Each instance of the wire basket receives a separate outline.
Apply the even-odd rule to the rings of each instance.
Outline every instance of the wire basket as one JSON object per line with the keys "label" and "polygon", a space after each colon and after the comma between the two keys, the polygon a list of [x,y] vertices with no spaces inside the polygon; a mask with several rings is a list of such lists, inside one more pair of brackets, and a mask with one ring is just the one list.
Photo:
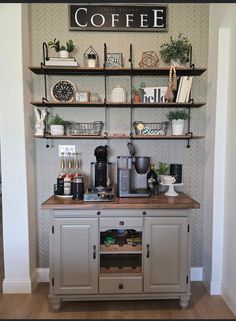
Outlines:
{"label": "wire basket", "polygon": [[102,121],[93,121],[95,122],[86,123],[68,122],[66,122],[66,134],[69,135],[75,135],[94,136],[99,136],[104,125]]}
{"label": "wire basket", "polygon": [[169,123],[168,121],[164,121],[157,123],[145,123],[141,121],[136,121],[132,123],[135,130],[135,134],[138,135],[166,135]]}

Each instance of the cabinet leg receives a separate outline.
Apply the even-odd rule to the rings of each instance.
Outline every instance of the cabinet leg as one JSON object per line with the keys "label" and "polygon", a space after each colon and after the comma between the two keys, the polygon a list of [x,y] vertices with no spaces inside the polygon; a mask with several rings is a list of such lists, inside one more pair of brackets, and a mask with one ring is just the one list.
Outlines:
{"label": "cabinet leg", "polygon": [[50,300],[52,310],[57,311],[61,308],[61,299],[59,298],[50,296],[49,298]]}
{"label": "cabinet leg", "polygon": [[183,309],[187,308],[188,304],[189,304],[190,296],[191,295],[184,295],[180,296],[180,305],[182,309]]}

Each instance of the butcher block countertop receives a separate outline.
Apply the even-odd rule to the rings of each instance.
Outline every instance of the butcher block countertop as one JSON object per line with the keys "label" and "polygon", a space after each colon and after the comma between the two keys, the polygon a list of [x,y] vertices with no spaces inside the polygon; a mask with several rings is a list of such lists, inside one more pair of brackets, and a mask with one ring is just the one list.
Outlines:
{"label": "butcher block countertop", "polygon": [[200,208],[200,204],[196,201],[183,193],[179,193],[179,195],[174,197],[170,196],[166,196],[162,193],[158,195],[145,198],[121,198],[115,197],[114,201],[100,201],[96,202],[92,201],[83,201],[73,200],[70,198],[58,198],[57,196],[53,195],[42,204],[42,209],[92,209],[192,209],[196,209]]}

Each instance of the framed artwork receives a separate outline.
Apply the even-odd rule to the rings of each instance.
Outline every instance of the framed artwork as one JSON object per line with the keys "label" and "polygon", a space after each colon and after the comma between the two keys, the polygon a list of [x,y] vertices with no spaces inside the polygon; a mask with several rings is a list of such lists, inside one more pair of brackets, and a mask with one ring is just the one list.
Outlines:
{"label": "framed artwork", "polygon": [[119,67],[123,67],[123,54],[121,53],[107,53],[106,67],[113,68]]}

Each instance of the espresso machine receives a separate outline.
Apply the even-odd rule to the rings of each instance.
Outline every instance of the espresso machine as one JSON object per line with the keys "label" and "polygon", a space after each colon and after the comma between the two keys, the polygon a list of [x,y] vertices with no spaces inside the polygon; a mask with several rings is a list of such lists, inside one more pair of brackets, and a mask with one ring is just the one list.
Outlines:
{"label": "espresso machine", "polygon": [[84,201],[113,201],[114,199],[113,187],[111,177],[111,162],[107,162],[107,146],[99,146],[94,149],[94,154],[96,158],[96,162],[90,162],[90,174],[88,190],[84,195]]}
{"label": "espresso machine", "polygon": [[[118,156],[117,159],[117,196],[122,198],[123,197],[149,197],[150,195],[147,188],[140,188],[136,189],[132,188],[133,176],[137,174],[141,175],[146,174],[149,168],[150,161],[150,157],[135,156],[135,152],[132,145],[128,145],[131,156]],[[132,143],[127,143],[130,144]]]}

